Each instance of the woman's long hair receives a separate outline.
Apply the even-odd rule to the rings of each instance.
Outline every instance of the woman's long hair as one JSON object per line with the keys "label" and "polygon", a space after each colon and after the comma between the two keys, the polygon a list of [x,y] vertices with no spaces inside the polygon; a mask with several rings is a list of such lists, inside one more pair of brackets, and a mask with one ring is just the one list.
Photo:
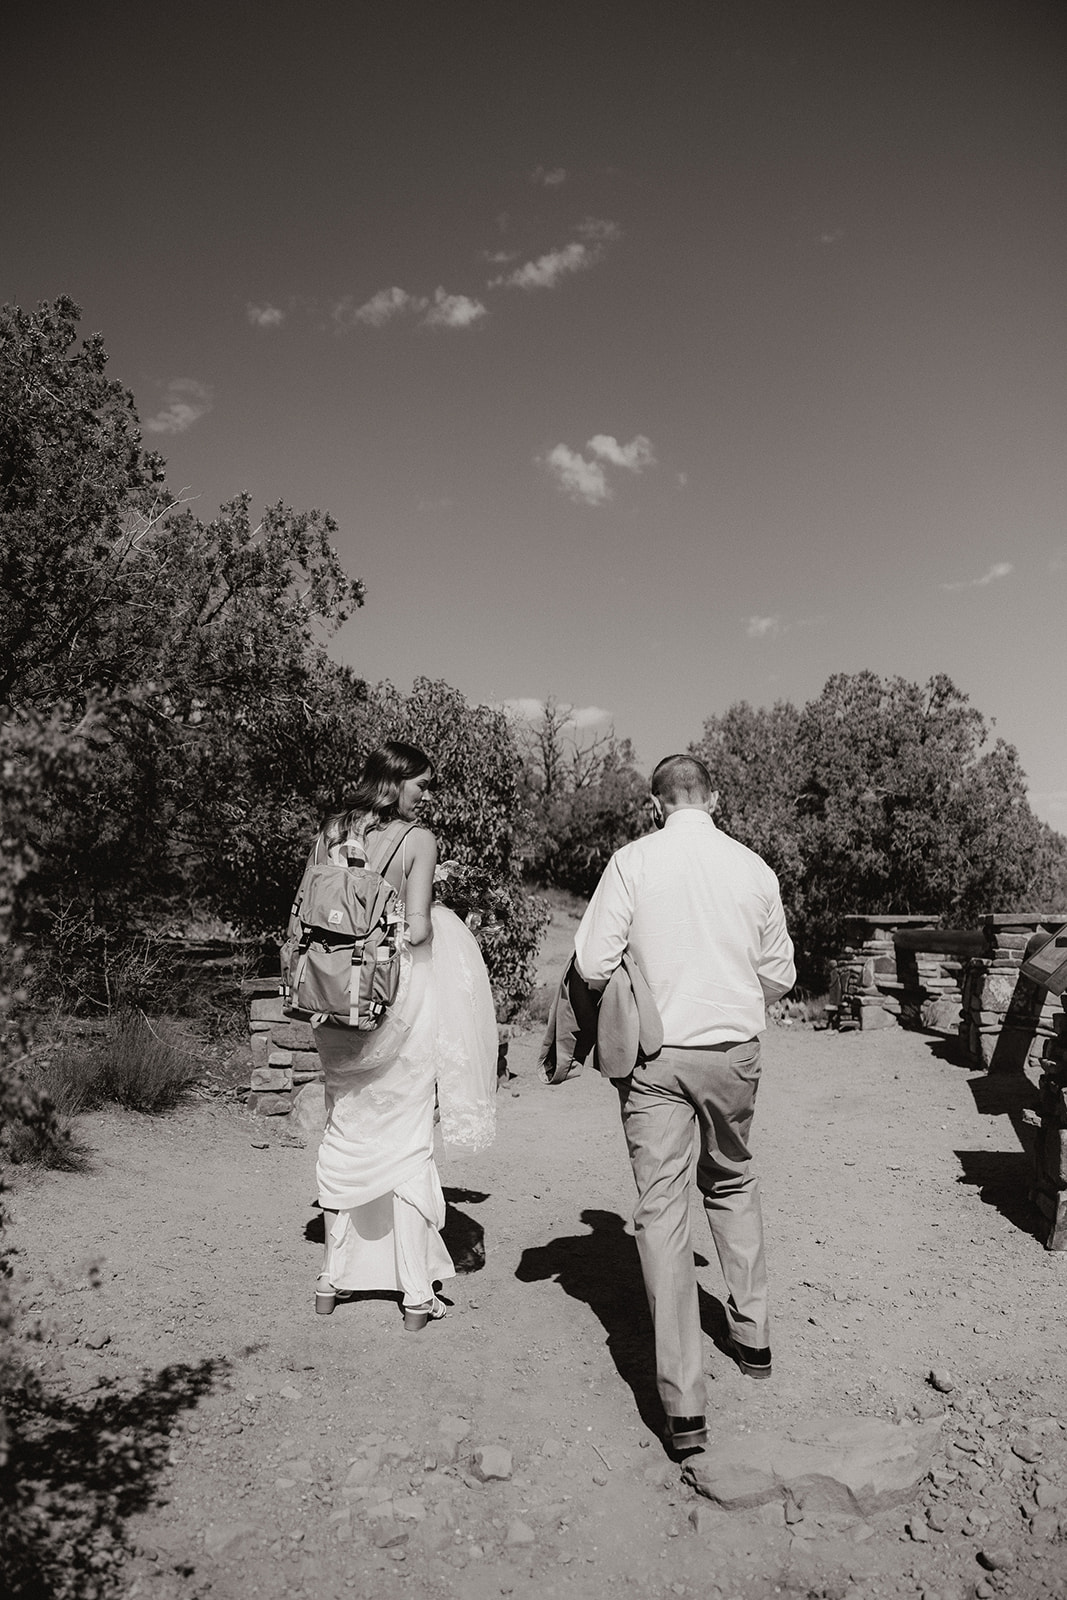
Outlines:
{"label": "woman's long hair", "polygon": [[435,771],[431,759],[419,748],[401,741],[388,741],[368,755],[348,808],[329,817],[323,827],[323,836],[328,847],[340,843],[350,835],[363,833],[368,827],[385,825],[396,817],[400,789],[403,782]]}

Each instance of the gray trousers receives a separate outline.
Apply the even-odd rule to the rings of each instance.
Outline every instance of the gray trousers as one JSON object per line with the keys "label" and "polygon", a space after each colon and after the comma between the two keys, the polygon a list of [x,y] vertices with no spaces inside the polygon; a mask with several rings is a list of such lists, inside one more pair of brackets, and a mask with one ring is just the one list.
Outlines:
{"label": "gray trousers", "polygon": [[703,1415],[706,1401],[697,1283],[690,1234],[690,1199],[693,1174],[694,1131],[700,1135],[695,1174],[727,1289],[727,1320],[737,1342],[758,1349],[770,1345],[760,1185],[752,1169],[748,1142],[760,1072],[760,1043],[758,1039],[697,1049],[664,1048],[654,1060],[640,1064],[631,1077],[617,1081],[624,1131],[639,1195],[634,1213],[635,1234],[654,1327],[658,1390],[668,1416]]}

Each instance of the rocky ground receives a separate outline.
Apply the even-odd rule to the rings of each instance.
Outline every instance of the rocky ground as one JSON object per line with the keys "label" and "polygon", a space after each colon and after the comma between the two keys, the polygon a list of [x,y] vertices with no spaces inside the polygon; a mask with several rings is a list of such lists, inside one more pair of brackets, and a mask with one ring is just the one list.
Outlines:
{"label": "rocky ground", "polygon": [[[125,1593],[148,1600],[369,1596],[518,1597],[698,1596],[726,1600],[787,1595],[862,1599],[1067,1596],[1067,1382],[1063,1326],[1065,1256],[1044,1251],[1029,1204],[1021,1115],[1030,1085],[992,1080],[958,1066],[941,1040],[902,1032],[834,1035],[796,1026],[768,1033],[754,1142],[763,1175],[775,1317],[773,1380],[754,1384],[726,1354],[718,1272],[702,1215],[693,1215],[707,1342],[711,1446],[685,1475],[660,1445],[647,1316],[629,1219],[631,1184],[612,1091],[589,1071],[553,1088],[539,1079],[533,1034],[513,1042],[495,1146],[481,1157],[441,1160],[449,1207],[448,1241],[464,1272],[445,1288],[451,1315],[417,1335],[405,1334],[395,1302],[364,1298],[317,1319],[311,1305],[322,1227],[312,1204],[313,1154],[273,1122],[219,1099],[159,1120],[100,1112],[81,1121],[95,1158],[87,1174],[20,1174],[13,1202],[24,1308],[44,1329],[37,1357],[68,1417],[93,1406],[115,1435],[149,1441],[122,1484],[138,1554],[124,1569]],[[876,1436],[865,1488],[850,1466],[841,1420],[867,1419]],[[753,1466],[777,1459],[789,1482],[772,1483]]]}

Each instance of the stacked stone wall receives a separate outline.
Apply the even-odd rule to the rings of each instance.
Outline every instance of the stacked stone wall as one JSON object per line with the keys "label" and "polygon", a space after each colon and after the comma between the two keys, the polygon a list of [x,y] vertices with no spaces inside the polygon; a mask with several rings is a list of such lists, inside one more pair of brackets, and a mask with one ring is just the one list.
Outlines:
{"label": "stacked stone wall", "polygon": [[286,1115],[291,1111],[295,1094],[307,1083],[323,1081],[324,1077],[310,1024],[289,1019],[284,1013],[279,977],[247,980],[241,988],[248,1007],[252,1065],[248,1108],[262,1115]]}
{"label": "stacked stone wall", "polygon": [[1021,966],[1035,933],[1054,930],[1062,919],[1038,915],[1022,916],[1006,914],[985,917],[982,926],[985,942],[985,953],[969,962],[964,977],[964,991],[960,1035],[966,1055],[976,1066],[995,1071],[1040,1070],[1044,1042],[1056,1037],[1056,1019],[1062,1009],[1058,997],[1021,974]]}

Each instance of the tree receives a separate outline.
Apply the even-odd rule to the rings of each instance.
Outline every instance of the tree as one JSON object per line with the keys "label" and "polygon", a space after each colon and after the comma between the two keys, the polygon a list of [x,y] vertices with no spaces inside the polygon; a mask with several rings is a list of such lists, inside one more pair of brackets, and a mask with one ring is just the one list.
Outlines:
{"label": "tree", "polygon": [[1067,841],[1036,820],[1026,799],[1025,778],[1014,746],[990,737],[987,721],[945,675],[934,676],[924,685],[865,672],[835,675],[801,712],[785,702],[758,712],[743,703],[705,724],[703,740],[692,748],[705,759],[721,789],[721,824],[768,860],[780,877],[803,984],[817,988],[825,979],[828,962],[840,947],[842,918],[851,913],[925,913],[963,925],[992,910],[1047,909],[1067,866]]}
{"label": "tree", "polygon": [[646,826],[647,783],[637,771],[632,744],[617,739],[613,731],[583,733],[574,722],[573,708],[548,698],[535,722],[518,725],[525,791],[532,819],[528,848],[528,872],[537,881],[567,889],[583,897],[591,894],[613,851],[637,836]]}

